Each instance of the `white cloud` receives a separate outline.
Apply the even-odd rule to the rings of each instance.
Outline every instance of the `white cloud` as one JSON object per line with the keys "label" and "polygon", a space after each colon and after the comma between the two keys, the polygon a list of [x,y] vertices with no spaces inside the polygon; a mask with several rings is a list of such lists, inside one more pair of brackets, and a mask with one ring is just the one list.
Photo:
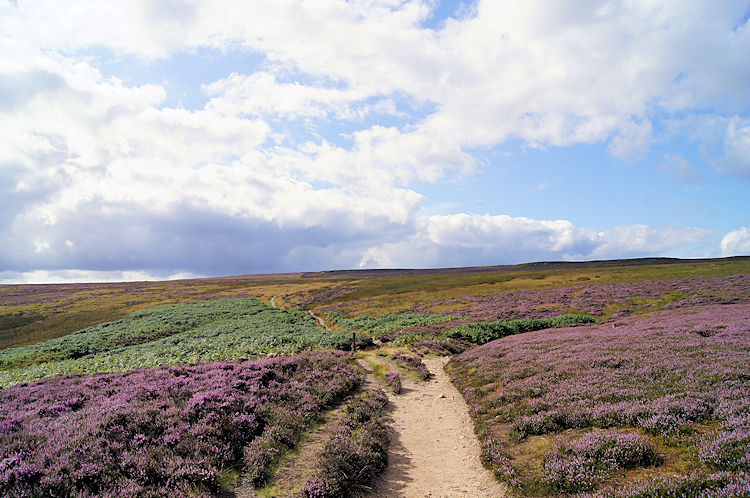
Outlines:
{"label": "white cloud", "polygon": [[549,182],[542,182],[536,186],[535,190],[540,191],[542,191],[549,188],[551,185],[551,183]]}
{"label": "white cloud", "polygon": [[207,103],[207,108],[222,115],[232,115],[243,114],[253,116],[266,116],[292,118],[309,117],[325,117],[331,114],[340,119],[356,119],[363,116],[354,111],[350,106],[369,97],[368,93],[361,90],[331,88],[295,83],[280,83],[274,74],[267,72],[257,72],[251,75],[240,75],[234,72],[226,78],[204,86],[205,93],[214,97]]}
{"label": "white cloud", "polygon": [[736,27],[746,10],[739,2],[722,5],[636,2],[616,5],[606,1],[570,2],[551,7],[548,2],[530,1],[516,4],[479,0],[472,16],[448,21],[440,32],[421,27],[429,12],[431,2],[347,2],[330,0],[318,2],[266,1],[241,4],[234,2],[170,2],[170,9],[158,9],[149,1],[109,2],[107,9],[93,9],[85,2],[66,3],[64,8],[50,1],[26,2],[21,17],[45,45],[70,49],[99,45],[146,56],[164,56],[202,46],[229,49],[237,46],[263,52],[273,63],[339,84],[332,88],[277,83],[272,74],[236,75],[231,84],[218,85],[215,106],[224,108],[238,99],[242,102],[233,112],[261,111],[295,115],[320,115],[357,99],[400,92],[436,104],[439,108],[420,128],[426,132],[440,132],[441,141],[455,135],[454,146],[492,145],[516,136],[533,144],[557,146],[613,139],[609,150],[619,157],[640,156],[648,145],[651,133],[650,108],[672,112],[739,99],[746,107],[744,57],[750,36],[747,25]]}
{"label": "white cloud", "polygon": [[736,117],[729,122],[724,140],[725,152],[725,157],[717,163],[719,168],[731,174],[750,179],[750,122],[743,121]]}
{"label": "white cloud", "polygon": [[25,272],[0,271],[0,284],[40,284],[63,283],[86,283],[109,282],[178,280],[183,279],[201,278],[202,275],[187,273],[176,273],[172,274],[158,273],[150,273],[138,271],[102,271],[80,270],[56,270],[52,271],[40,270]]}
{"label": "white cloud", "polygon": [[743,226],[735,230],[729,232],[721,239],[720,248],[722,256],[750,255],[750,229]]}
{"label": "white cloud", "polygon": [[[569,222],[456,214],[426,218],[416,216],[424,199],[413,186],[475,171],[479,163],[471,149],[491,147],[516,138],[537,148],[601,142],[618,158],[640,157],[650,148],[658,115],[716,106],[717,113],[742,114],[747,108],[747,52],[750,28],[736,25],[745,13],[741,4],[566,2],[478,2],[472,12],[435,30],[422,27],[433,1],[319,1],[263,0],[258,2],[115,0],[93,7],[89,1],[28,0],[19,4],[0,3],[0,214],[0,267],[18,270],[68,268],[191,268],[202,273],[245,268],[261,270],[263,257],[272,268],[366,264],[444,264],[471,259],[615,256],[669,250],[703,235],[699,229],[660,230],[629,226],[600,233],[575,227]],[[210,99],[204,109],[169,109],[165,88],[156,84],[135,84],[104,75],[80,53],[99,48],[138,58],[164,59],[202,49],[259,52],[267,58],[260,71],[239,69],[201,87]],[[746,178],[750,169],[748,127],[739,117],[726,128],[724,170]],[[349,140],[344,146],[318,128],[330,119],[346,121]],[[693,174],[677,156],[665,158],[664,173],[685,178]],[[380,124],[364,119],[376,113],[405,118],[398,124]],[[290,122],[310,135],[296,143],[284,126]],[[204,235],[192,226],[204,219]]]}
{"label": "white cloud", "polygon": [[596,259],[602,258],[611,259],[627,256],[646,256],[663,255],[671,251],[684,248],[692,244],[705,240],[713,234],[712,230],[694,227],[663,227],[657,228],[644,225],[632,225],[628,226],[619,226],[610,230],[599,232],[597,238],[598,246],[591,252],[589,257]]}
{"label": "white cloud", "polygon": [[369,249],[359,263],[363,267],[412,267],[485,265],[532,261],[569,259],[580,260],[659,255],[704,240],[712,234],[711,230],[689,227],[670,227],[657,229],[642,225],[622,226],[600,232],[577,227],[567,220],[538,220],[520,217],[480,215],[462,213],[427,217],[420,220],[410,238],[397,242],[383,244]]}
{"label": "white cloud", "polygon": [[702,181],[706,177],[693,167],[685,157],[679,154],[665,154],[663,162],[658,165],[657,170],[660,174],[668,176],[675,182],[685,182],[689,183]]}
{"label": "white cloud", "polygon": [[652,123],[648,120],[644,120],[640,123],[630,122],[623,124],[617,135],[613,137],[608,148],[609,153],[617,157],[623,159],[633,158],[640,159],[645,155],[652,140]]}

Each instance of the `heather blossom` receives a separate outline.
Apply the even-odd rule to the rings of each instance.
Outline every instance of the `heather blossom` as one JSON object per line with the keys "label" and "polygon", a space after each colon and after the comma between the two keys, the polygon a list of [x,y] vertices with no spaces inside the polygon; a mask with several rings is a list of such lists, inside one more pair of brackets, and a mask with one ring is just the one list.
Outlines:
{"label": "heather blossom", "polygon": [[343,353],[317,352],[288,357],[251,361],[218,362],[87,376],[62,376],[0,390],[0,494],[4,496],[84,496],[107,495],[130,496],[188,494],[215,494],[223,491],[222,469],[246,470],[255,482],[261,482],[280,451],[294,443],[298,433],[314,420],[325,406],[346,395],[359,384],[360,378]]}
{"label": "heather blossom", "polygon": [[360,490],[387,467],[389,441],[386,429],[384,409],[388,399],[383,390],[375,389],[349,400],[344,407],[345,416],[332,436],[326,443],[319,458],[317,474],[308,480],[302,490],[302,495],[311,498],[330,498],[350,495],[355,491]]}
{"label": "heather blossom", "polygon": [[619,469],[651,466],[660,463],[661,458],[647,438],[639,434],[605,431],[595,431],[575,440],[557,444],[557,448],[545,456],[543,464],[543,475],[545,480],[551,487],[561,491],[571,492],[593,489],[599,481]]}
{"label": "heather blossom", "polygon": [[409,355],[399,354],[395,353],[390,357],[396,364],[405,369],[414,373],[419,378],[422,380],[427,380],[431,375],[425,364],[418,357]]}
{"label": "heather blossom", "polygon": [[[603,323],[567,328],[544,330],[505,337],[456,356],[447,368],[469,405],[469,411],[478,427],[504,435],[500,440],[507,456],[534,436],[558,435],[570,430],[589,431],[593,429],[625,430],[684,446],[706,470],[748,472],[750,393],[748,358],[750,351],[750,304],[727,304],[681,308],[622,318]],[[557,490],[592,489],[606,479],[612,469],[627,468],[631,464],[608,466],[592,471],[591,463],[607,461],[607,457],[571,447],[559,448],[548,455],[544,465],[548,484]],[[635,466],[653,465],[656,460],[648,450],[646,459],[635,459]],[[527,484],[536,479],[535,475],[523,470],[519,478]],[[627,445],[618,439],[615,445],[622,450]],[[712,430],[697,430],[699,424]]]}
{"label": "heather blossom", "polygon": [[518,290],[486,295],[463,296],[424,303],[411,312],[429,312],[433,309],[439,309],[441,314],[475,320],[510,320],[530,318],[548,318],[573,310],[587,313],[594,316],[602,316],[610,306],[614,312],[614,319],[631,313],[651,301],[662,301],[665,309],[681,309],[686,307],[741,303],[750,300],[750,273],[730,276],[646,281],[604,284],[590,284],[571,287],[536,290]]}
{"label": "heather blossom", "polygon": [[400,394],[402,390],[402,382],[400,374],[395,372],[387,372],[384,376],[384,380],[387,385],[392,389],[395,394]]}

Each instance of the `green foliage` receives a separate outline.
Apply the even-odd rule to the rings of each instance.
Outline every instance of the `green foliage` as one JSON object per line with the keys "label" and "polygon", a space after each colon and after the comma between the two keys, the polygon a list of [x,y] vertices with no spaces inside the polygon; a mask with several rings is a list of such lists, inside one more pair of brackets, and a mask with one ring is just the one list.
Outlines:
{"label": "green foliage", "polygon": [[478,322],[461,324],[447,332],[447,338],[466,340],[478,344],[483,344],[506,336],[543,329],[561,327],[572,324],[593,323],[597,321],[589,315],[577,313],[568,313],[548,318],[530,318],[514,320],[489,322]]}
{"label": "green foliage", "polygon": [[349,330],[359,330],[368,332],[374,336],[378,336],[392,331],[411,327],[435,324],[447,322],[456,319],[453,317],[422,313],[398,313],[384,314],[378,317],[374,317],[363,315],[351,319],[343,316],[337,312],[333,312],[328,315],[333,323]]}
{"label": "green foliage", "polygon": [[415,343],[425,340],[425,335],[421,334],[413,333],[405,333],[400,335],[394,340],[389,344],[393,347],[408,346],[412,345]]}
{"label": "green foliage", "polygon": [[282,310],[268,306],[257,300],[248,298],[204,301],[157,307],[133,313],[121,320],[95,325],[66,336],[34,345],[0,351],[0,387],[62,374],[108,372],[138,368],[232,359],[271,353],[290,354],[306,350],[325,348],[339,349],[348,347],[348,336],[316,327],[315,320],[308,314],[299,310]]}

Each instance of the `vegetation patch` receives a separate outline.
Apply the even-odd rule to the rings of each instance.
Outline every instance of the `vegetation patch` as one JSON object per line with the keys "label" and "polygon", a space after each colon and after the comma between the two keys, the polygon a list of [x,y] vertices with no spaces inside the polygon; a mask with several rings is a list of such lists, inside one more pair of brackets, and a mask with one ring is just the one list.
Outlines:
{"label": "vegetation patch", "polygon": [[[530,494],[603,489],[616,481],[620,490],[639,479],[638,467],[655,466],[648,473],[710,476],[712,471],[732,472],[734,482],[747,472],[750,384],[746,361],[750,350],[750,304],[682,308],[620,319],[616,328],[613,323],[599,323],[579,327],[544,330],[502,338],[456,356],[446,367],[468,404],[481,439],[490,438],[492,448],[485,460],[498,476]],[[536,437],[557,440],[557,447],[537,454],[534,442]],[[604,437],[619,432],[646,434],[641,436]],[[697,334],[710,329],[711,334]]]}
{"label": "vegetation patch", "polygon": [[43,319],[43,316],[36,314],[30,314],[19,312],[16,313],[0,314],[0,331],[5,331],[24,326],[39,320]]}
{"label": "vegetation patch", "polygon": [[624,497],[650,498],[655,497],[697,497],[716,498],[741,497],[750,496],[750,474],[744,473],[732,473],[728,472],[710,473],[702,471],[697,471],[686,475],[681,476],[659,477],[648,481],[638,482],[620,489],[606,489],[594,495],[596,496],[617,498]]}
{"label": "vegetation patch", "polygon": [[357,330],[364,331],[376,337],[380,337],[390,332],[411,327],[437,324],[447,322],[455,319],[455,317],[450,317],[433,314],[421,313],[402,313],[386,314],[376,317],[361,315],[354,318],[348,318],[336,312],[331,312],[328,316],[331,321],[338,326],[350,330]]}
{"label": "vegetation patch", "polygon": [[103,495],[155,496],[219,494],[231,487],[231,477],[244,468],[258,483],[262,481],[281,449],[294,444],[299,433],[315,420],[322,409],[351,392],[360,382],[360,376],[343,353],[315,352],[294,357],[240,362],[219,362],[80,377],[62,376],[27,385],[0,390],[0,496],[80,496]]}
{"label": "vegetation patch", "polygon": [[398,366],[407,370],[421,380],[428,380],[431,374],[426,366],[419,357],[395,353],[391,355],[390,359],[395,362]]}
{"label": "vegetation patch", "polygon": [[489,322],[475,322],[462,324],[450,330],[446,334],[447,338],[465,340],[477,344],[483,344],[504,337],[521,333],[550,328],[562,327],[575,324],[595,323],[596,319],[586,314],[571,313],[547,318],[534,318]]}
{"label": "vegetation patch", "polygon": [[132,313],[122,320],[96,325],[62,337],[34,345],[0,351],[0,386],[7,386],[61,374],[111,372],[139,368],[233,359],[268,354],[287,354],[316,349],[349,349],[350,343],[348,336],[317,327],[314,317],[300,310],[282,310],[268,306],[255,298],[202,301],[157,307]]}
{"label": "vegetation patch", "polygon": [[661,458],[657,453],[649,439],[642,435],[612,431],[594,431],[580,438],[558,444],[555,450],[545,455],[543,463],[543,479],[550,488],[560,492],[572,492],[587,491],[595,488],[597,484],[618,470],[652,466],[661,463]]}
{"label": "vegetation patch", "polygon": [[364,490],[369,483],[386,468],[389,442],[387,433],[384,409],[387,403],[387,397],[383,391],[375,389],[351,400],[345,407],[346,415],[340,424],[339,428],[326,444],[319,458],[317,475],[309,480],[302,489],[303,495],[312,498],[343,497],[350,496],[356,492]]}
{"label": "vegetation patch", "polygon": [[387,386],[396,394],[400,394],[402,390],[402,382],[401,375],[396,372],[387,372],[384,376],[384,381]]}

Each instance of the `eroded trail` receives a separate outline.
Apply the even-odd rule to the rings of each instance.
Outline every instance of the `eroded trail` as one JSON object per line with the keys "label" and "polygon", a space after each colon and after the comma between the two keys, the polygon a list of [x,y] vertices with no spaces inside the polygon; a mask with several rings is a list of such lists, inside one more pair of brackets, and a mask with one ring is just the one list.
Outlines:
{"label": "eroded trail", "polygon": [[480,462],[480,450],[464,400],[443,371],[443,366],[448,360],[444,358],[425,358],[424,362],[434,376],[429,381],[423,382],[404,381],[404,391],[399,395],[391,395],[392,417],[391,447],[389,455],[389,466],[369,496],[382,497],[496,497],[507,495],[503,485],[494,480]]}

